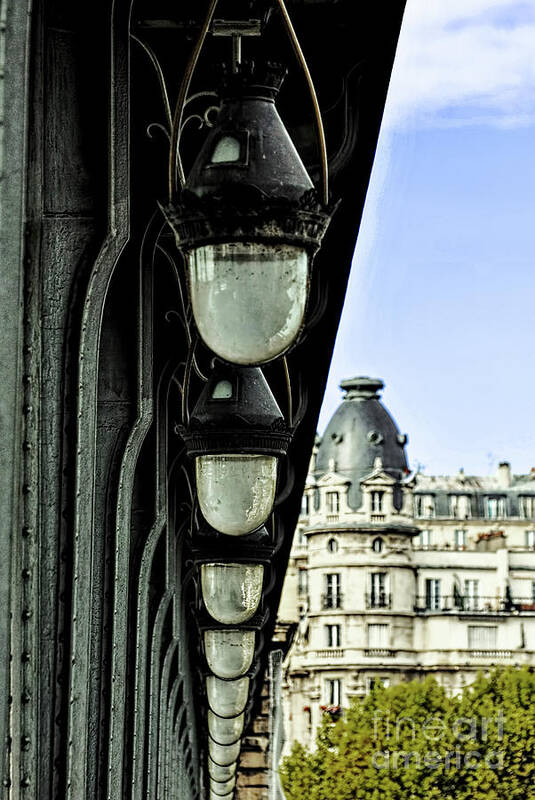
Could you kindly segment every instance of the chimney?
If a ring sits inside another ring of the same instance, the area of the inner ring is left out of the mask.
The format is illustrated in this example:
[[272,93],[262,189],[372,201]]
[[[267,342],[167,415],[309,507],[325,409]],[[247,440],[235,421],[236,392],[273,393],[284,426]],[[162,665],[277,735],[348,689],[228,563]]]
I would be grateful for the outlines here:
[[498,467],[497,475],[499,487],[505,489],[511,487],[511,471],[509,462],[501,462]]

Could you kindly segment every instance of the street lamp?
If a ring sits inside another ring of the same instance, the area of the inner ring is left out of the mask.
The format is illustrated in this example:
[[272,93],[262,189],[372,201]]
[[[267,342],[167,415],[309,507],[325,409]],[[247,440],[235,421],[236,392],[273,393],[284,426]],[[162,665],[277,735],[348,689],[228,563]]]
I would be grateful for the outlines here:
[[218,744],[209,737],[208,742],[209,756],[216,765],[223,766],[228,766],[236,762],[239,755],[241,742],[239,740],[233,744],[229,745],[222,745]]
[[206,689],[209,708],[220,717],[227,718],[236,717],[244,711],[249,696],[250,680],[247,676],[233,680],[223,680],[213,675],[206,677]]
[[191,415],[188,426],[179,428],[189,456],[195,458],[196,480],[199,504],[204,517],[214,529],[228,535],[239,536],[252,532],[262,525],[270,515],[275,498],[278,467],[278,459],[286,454],[291,436],[280,410],[260,368],[241,368],[219,363],[215,367]]
[[210,784],[211,792],[215,795],[219,797],[223,797],[233,791],[236,784],[236,778],[234,777],[229,780],[225,782],[221,782],[211,781]]
[[275,107],[275,100],[287,72],[280,65],[242,63],[224,77],[221,89],[221,106],[217,121],[196,158],[178,202],[163,209],[186,261],[193,314],[201,338],[212,351],[226,361],[242,365],[262,364],[277,358],[293,345],[303,325],[313,259],[332,216],[332,211],[318,200],[311,180]]
[[244,726],[244,712],[236,717],[227,719],[219,717],[210,710],[208,710],[208,729],[210,737],[216,742],[224,745],[233,744],[241,738]]
[[255,631],[239,628],[221,629],[209,629],[204,631],[204,646],[207,663],[212,673],[219,678],[229,680],[241,677],[247,673],[252,664],[255,647]]
[[217,764],[209,757],[208,760],[208,772],[212,783],[213,782],[217,782],[222,783],[231,780],[235,775],[237,765],[236,761],[230,764],[225,766]]
[[224,624],[240,624],[249,620],[257,610],[261,598],[264,573],[264,568],[261,564],[217,563],[209,563],[201,565],[201,581],[203,601],[209,614],[216,620]]

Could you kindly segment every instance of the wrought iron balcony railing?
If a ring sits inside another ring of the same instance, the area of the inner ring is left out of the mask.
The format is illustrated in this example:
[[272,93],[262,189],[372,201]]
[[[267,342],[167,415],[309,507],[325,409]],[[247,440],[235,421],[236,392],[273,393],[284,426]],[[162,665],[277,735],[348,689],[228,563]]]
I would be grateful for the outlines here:
[[322,595],[321,600],[321,605],[322,609],[339,609],[343,607],[343,595],[340,593],[328,593]]
[[415,609],[416,613],[436,612],[441,613],[460,612],[479,613],[484,614],[530,612],[535,612],[535,598],[525,598],[486,596],[479,597],[462,595],[432,597],[420,596],[416,597]]
[[390,609],[392,605],[392,595],[382,591],[374,593],[374,592],[366,594],[366,609]]

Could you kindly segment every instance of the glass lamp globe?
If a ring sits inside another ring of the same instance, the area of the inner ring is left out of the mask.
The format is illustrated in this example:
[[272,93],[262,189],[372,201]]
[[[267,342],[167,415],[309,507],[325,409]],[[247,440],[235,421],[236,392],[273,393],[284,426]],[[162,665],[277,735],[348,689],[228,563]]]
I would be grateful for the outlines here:
[[236,784],[236,778],[234,777],[229,780],[225,782],[210,781],[210,788],[213,793],[217,796],[224,796],[233,791]]
[[240,738],[244,727],[244,715],[243,713],[236,717],[227,719],[219,717],[210,710],[208,710],[208,728],[210,736],[215,742],[225,745],[234,743]]
[[236,629],[216,629],[214,630],[206,630],[204,634],[204,641],[206,657],[209,668],[217,677],[229,680],[240,677],[248,671],[252,663],[255,646],[255,631]]
[[247,676],[236,680],[228,681],[222,680],[214,675],[209,675],[206,680],[206,687],[209,706],[214,713],[223,718],[229,718],[237,716],[243,712],[247,703],[250,680]]
[[303,323],[308,289],[308,254],[304,248],[281,243],[237,242],[206,244],[188,253],[189,281],[193,313],[201,338],[212,351],[226,361],[242,365],[266,363],[278,357],[293,344]]
[[250,619],[257,610],[262,592],[264,567],[259,564],[211,563],[202,565],[201,570],[201,580],[203,600],[210,615],[218,621],[224,624],[240,624]]
[[240,752],[241,740],[238,741],[230,745],[222,745],[218,744],[209,738],[208,744],[210,757],[217,765],[224,766],[228,766],[237,760]]
[[235,762],[225,766],[217,765],[211,758],[208,758],[208,771],[211,779],[216,782],[225,782],[230,780],[235,776],[237,763]]
[[242,454],[226,454],[224,455],[204,455],[196,458],[196,479],[199,502],[203,516],[214,529],[225,534],[239,536],[252,532],[262,525],[270,515],[275,499],[277,476],[277,457],[268,455]]

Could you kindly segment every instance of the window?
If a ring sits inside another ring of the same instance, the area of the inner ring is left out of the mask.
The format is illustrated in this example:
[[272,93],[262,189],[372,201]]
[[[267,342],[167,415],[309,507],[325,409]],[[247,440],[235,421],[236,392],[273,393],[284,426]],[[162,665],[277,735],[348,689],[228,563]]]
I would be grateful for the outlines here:
[[439,610],[441,606],[440,589],[440,579],[430,578],[432,579],[426,579],[425,584],[425,595],[426,609],[431,610]]
[[449,495],[449,505],[450,517],[461,519],[468,519],[471,515],[471,499],[469,495]]
[[468,626],[468,645],[469,649],[484,650],[495,650],[497,645],[497,626]]
[[330,624],[325,626],[326,639],[326,643],[327,647],[341,647],[341,629],[339,624]]
[[339,492],[327,492],[326,497],[327,504],[327,508],[329,513],[339,513]]
[[301,514],[307,516],[309,515],[310,511],[310,500],[309,495],[305,494],[304,494],[302,498],[301,509]]
[[387,574],[384,572],[375,572],[371,574],[371,583],[370,602],[369,604],[371,608],[384,608],[388,606],[386,590],[386,582]]
[[526,530],[525,535],[526,547],[530,549],[535,549],[535,530]]
[[467,538],[467,534],[466,530],[461,529],[457,529],[455,532],[455,547],[458,549],[465,549],[466,545]]
[[337,608],[341,607],[341,575],[338,573],[325,574],[325,585],[324,608]]
[[464,581],[464,606],[465,610],[477,610],[479,607],[479,580],[475,579],[468,579]]
[[308,543],[306,537],[302,528],[298,528],[297,535],[297,542],[298,546],[302,547],[306,547]]
[[376,513],[383,512],[383,503],[384,491],[372,491],[371,496],[371,511]]
[[380,537],[378,537],[373,540],[372,544],[372,548],[375,553],[380,553],[383,551],[384,545],[383,539]]
[[486,497],[486,514],[487,518],[492,519],[503,518],[505,515],[505,497]]
[[535,496],[519,496],[520,508],[520,514],[522,518],[529,519],[535,518]]
[[306,595],[308,588],[308,575],[306,569],[298,569],[298,595]]
[[388,677],[378,676],[367,677],[367,689],[370,693],[375,687],[388,687],[390,684],[390,680]]
[[389,626],[386,624],[368,624],[368,645],[369,649],[387,649],[389,646]]
[[425,549],[430,549],[432,542],[432,530],[421,530],[418,538],[419,546]]
[[325,681],[325,704],[328,706],[341,706],[341,679],[329,679]]
[[214,149],[211,159],[212,163],[223,163],[236,162],[240,160],[241,147],[239,140],[232,136],[227,135],[220,138]]
[[435,516],[435,500],[434,495],[426,494],[415,495],[415,516],[419,517],[430,518]]
[[338,552],[339,547],[338,542],[336,539],[332,538],[330,539],[329,539],[327,544],[327,548],[329,552],[334,553]]

